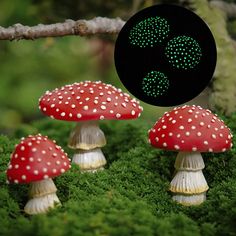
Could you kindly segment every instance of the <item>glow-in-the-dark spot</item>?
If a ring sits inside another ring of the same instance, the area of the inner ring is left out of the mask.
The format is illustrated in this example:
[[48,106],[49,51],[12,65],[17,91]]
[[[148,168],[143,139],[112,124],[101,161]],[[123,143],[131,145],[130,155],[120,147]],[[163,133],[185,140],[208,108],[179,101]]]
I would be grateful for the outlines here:
[[167,77],[164,73],[157,71],[151,71],[143,78],[142,85],[142,89],[146,95],[152,97],[156,97],[164,95],[167,91],[169,87],[169,81]]
[[163,41],[168,35],[169,31],[170,31],[168,22],[163,18],[157,16],[155,17],[151,17],[139,22],[130,30],[129,37],[130,43],[133,45],[138,46],[142,48],[149,47],[153,47],[155,44],[163,42]]
[[182,35],[184,36],[178,36],[169,41],[165,49],[165,54],[170,64],[174,67],[178,69],[183,69],[185,70],[192,69],[199,63],[201,59],[202,53],[200,46],[196,40],[191,37]]

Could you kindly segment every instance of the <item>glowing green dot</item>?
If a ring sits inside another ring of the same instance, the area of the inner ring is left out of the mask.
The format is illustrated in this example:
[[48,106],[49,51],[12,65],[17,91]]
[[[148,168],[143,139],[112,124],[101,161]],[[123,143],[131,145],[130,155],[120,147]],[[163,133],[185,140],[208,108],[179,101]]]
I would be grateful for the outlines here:
[[[200,46],[196,40],[188,36],[178,36],[169,41],[165,49],[165,54],[170,64],[174,67],[183,69],[188,70],[188,69],[192,69],[197,65],[198,65],[200,61],[202,56],[202,52]],[[175,53],[175,58],[177,58],[177,60],[170,56]]]
[[164,95],[167,91],[169,87],[169,81],[167,77],[164,73],[157,71],[151,71],[143,78],[142,85],[142,89],[146,95],[152,97],[156,97]]
[[168,36],[170,29],[169,30],[169,25],[166,20],[166,19],[157,16],[155,17],[151,17],[139,22],[130,30],[129,37],[130,43],[133,45],[141,47],[149,47],[149,46],[153,47],[153,45],[163,42],[163,41]]

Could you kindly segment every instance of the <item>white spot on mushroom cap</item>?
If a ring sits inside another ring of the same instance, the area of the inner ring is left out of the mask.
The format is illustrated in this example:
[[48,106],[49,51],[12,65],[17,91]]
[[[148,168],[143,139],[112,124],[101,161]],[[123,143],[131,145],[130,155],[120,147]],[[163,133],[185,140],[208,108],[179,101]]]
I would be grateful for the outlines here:
[[177,151],[178,150],[181,148],[177,145],[174,145],[174,147]]
[[188,131],[186,132],[185,133],[186,136],[190,136],[190,132]]
[[213,134],[210,136],[214,139],[216,139],[216,135],[214,134]]
[[86,104],[84,107],[83,105],[83,110],[88,110],[89,108]]
[[48,179],[50,177],[48,175],[44,175],[43,177],[44,179]]
[[26,175],[23,175],[21,176],[22,180],[26,180]]

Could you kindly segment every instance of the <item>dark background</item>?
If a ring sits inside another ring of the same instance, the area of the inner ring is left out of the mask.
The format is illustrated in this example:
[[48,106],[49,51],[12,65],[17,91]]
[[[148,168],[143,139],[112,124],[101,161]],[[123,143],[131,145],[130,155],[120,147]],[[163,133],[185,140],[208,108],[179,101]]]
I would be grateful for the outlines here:
[[[122,82],[131,93],[138,98],[150,104],[160,106],[175,106],[189,101],[202,92],[212,78],[216,62],[216,49],[214,39],[209,29],[203,20],[202,20],[194,13],[181,7],[174,5],[163,4],[150,7],[143,10],[131,17],[120,33],[116,42],[115,53],[115,62],[117,71]],[[196,40],[199,44],[202,51],[201,62],[192,69],[187,70],[174,68],[168,61],[165,55],[165,48],[169,40],[182,35],[189,36]],[[139,22],[150,17],[154,17],[157,16],[165,18],[170,26],[169,36],[161,43],[157,44],[153,47],[149,47],[141,48],[130,43],[129,38],[130,30]],[[152,69],[166,74],[170,82],[170,86],[166,94],[157,98],[146,95],[142,89],[142,80]]]

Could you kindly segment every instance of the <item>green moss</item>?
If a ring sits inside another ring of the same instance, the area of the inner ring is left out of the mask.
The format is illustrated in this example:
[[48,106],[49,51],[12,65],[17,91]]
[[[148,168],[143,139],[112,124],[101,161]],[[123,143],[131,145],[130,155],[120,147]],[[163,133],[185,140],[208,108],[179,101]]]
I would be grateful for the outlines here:
[[[153,149],[147,141],[147,131],[152,125],[138,120],[136,121],[111,121],[101,122],[101,127],[105,134],[108,142],[103,149],[108,161],[107,169],[101,172],[81,174],[78,166],[72,165],[72,169],[59,177],[55,178],[55,183],[58,189],[58,195],[63,205],[45,215],[29,216],[25,215],[22,209],[27,200],[28,185],[9,185],[5,184],[6,177],[4,171],[10,158],[10,154],[21,135],[27,135],[29,130],[33,130],[29,126],[20,128],[12,139],[5,136],[0,136],[0,154],[1,158],[0,167],[0,222],[1,228],[0,235],[34,235],[38,236],[45,235],[81,235],[85,236],[100,235],[147,235],[166,236],[173,235],[177,236],[200,235],[235,235],[236,229],[235,223],[236,219],[236,149],[226,153],[210,154],[203,154],[206,166],[204,173],[211,189],[207,192],[207,201],[200,206],[184,207],[172,201],[171,195],[167,190],[174,171],[174,162],[176,153]],[[34,131],[47,135],[58,142],[70,155],[74,152],[66,147],[69,133],[74,124],[72,123],[44,119],[33,123]],[[236,134],[236,114],[226,122]]]

